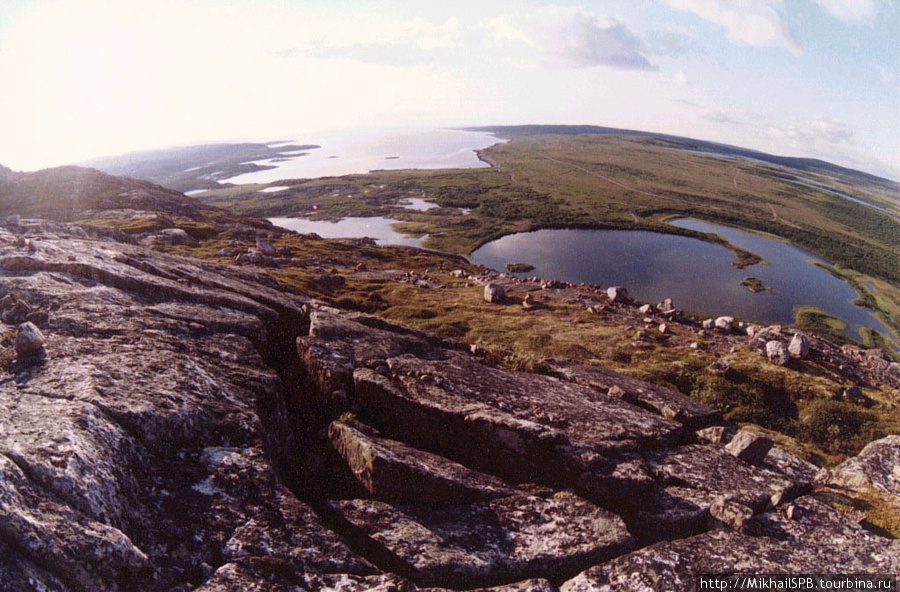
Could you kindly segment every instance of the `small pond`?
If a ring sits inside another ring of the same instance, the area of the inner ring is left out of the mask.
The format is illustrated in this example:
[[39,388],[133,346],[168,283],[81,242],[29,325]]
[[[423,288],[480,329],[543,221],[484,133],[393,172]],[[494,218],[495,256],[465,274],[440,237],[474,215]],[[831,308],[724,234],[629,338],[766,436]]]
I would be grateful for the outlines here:
[[310,220],[302,218],[269,218],[270,222],[277,226],[301,233],[315,233],[324,238],[358,238],[367,237],[375,239],[378,244],[389,245],[421,246],[421,238],[414,238],[396,231],[391,227],[397,220],[380,217],[349,217],[336,222]]
[[[733,264],[735,256],[724,247],[692,238],[644,231],[610,230],[543,230],[506,236],[475,251],[470,258],[471,262],[502,270],[509,263],[527,263],[535,266],[536,270],[520,275],[604,285],[624,285],[636,299],[655,303],[670,297],[679,309],[714,315],[729,315],[762,322],[793,323],[795,306],[812,305],[846,322],[851,337],[860,338],[858,326],[867,326],[891,336],[889,329],[866,310],[850,304],[857,294],[847,283],[812,265],[809,261],[821,259],[793,245],[768,237],[696,220],[683,219],[672,222],[677,226],[721,235],[731,243],[762,256],[770,264],[738,269]],[[739,283],[748,275],[757,278],[774,291],[754,293]]]

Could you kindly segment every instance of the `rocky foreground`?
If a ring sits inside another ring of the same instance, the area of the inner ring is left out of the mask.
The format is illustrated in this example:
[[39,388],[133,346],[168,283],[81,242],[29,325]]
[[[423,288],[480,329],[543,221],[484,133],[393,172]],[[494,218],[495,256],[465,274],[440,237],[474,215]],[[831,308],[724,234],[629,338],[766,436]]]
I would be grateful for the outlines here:
[[0,382],[0,590],[96,591],[109,590],[406,590],[485,588],[573,592],[691,589],[699,573],[900,573],[900,541],[881,538],[810,495],[814,485],[829,482],[848,488],[872,487],[900,499],[900,437],[883,439],[829,473],[743,431],[736,434],[715,412],[675,391],[637,381],[595,366],[555,361],[546,376],[494,367],[458,342],[321,305],[254,268],[226,266],[166,255],[127,242],[121,235],[93,236],[79,226],[14,219],[0,229],[0,292],[5,367]]

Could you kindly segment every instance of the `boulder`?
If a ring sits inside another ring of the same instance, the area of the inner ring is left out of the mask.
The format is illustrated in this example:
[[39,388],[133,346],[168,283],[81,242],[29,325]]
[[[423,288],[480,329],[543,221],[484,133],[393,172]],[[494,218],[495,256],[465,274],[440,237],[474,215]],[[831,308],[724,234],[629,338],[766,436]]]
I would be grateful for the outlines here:
[[748,463],[756,465],[761,464],[768,454],[774,443],[770,438],[763,436],[744,430],[740,430],[724,448],[730,454]]
[[653,310],[653,309],[652,305],[648,304],[643,304],[645,305],[640,306],[638,310],[641,314],[646,315],[652,314]]
[[723,333],[728,334],[732,332],[733,326],[735,321],[734,317],[728,316],[721,316],[715,319],[714,324],[715,329]]
[[864,405],[868,403],[868,399],[859,387],[854,385],[844,390],[841,397],[848,402],[858,405]]
[[27,322],[19,326],[15,342],[15,346],[16,354],[21,358],[38,355],[44,351],[45,337],[39,328],[31,322]]
[[158,235],[160,242],[176,245],[192,244],[195,240],[184,230],[176,228],[169,228],[158,231]]
[[623,302],[628,300],[628,291],[624,287],[618,286],[613,286],[608,288],[606,292],[608,297],[611,302]]
[[522,305],[525,310],[532,310],[539,307],[539,304],[534,298],[531,294],[526,294],[522,301]]
[[835,483],[849,487],[858,488],[869,486],[889,494],[900,496],[900,435],[890,435],[870,443],[856,456],[848,459],[833,469],[832,474],[832,479]]
[[796,332],[794,335],[788,346],[788,351],[792,356],[803,359],[808,357],[810,349],[810,340],[803,332]]
[[334,509],[360,533],[370,537],[410,568],[415,580],[424,585],[459,587],[471,587],[481,582],[522,580],[535,577],[555,577],[608,560],[634,547],[634,541],[620,518],[572,494],[561,494],[546,498],[522,494],[474,504],[431,507],[391,505],[371,500],[349,500],[332,502]]
[[707,319],[703,320],[701,325],[704,330],[709,331],[714,329],[715,327],[715,320],[710,318],[711,319]]
[[724,426],[712,426],[710,427],[701,429],[696,431],[695,434],[699,441],[714,444],[726,444],[730,441],[734,434],[734,429]]
[[505,291],[503,287],[497,284],[489,283],[484,286],[484,301],[491,303],[502,303],[505,297]]
[[676,310],[673,304],[672,299],[666,298],[656,306],[661,313],[666,314],[674,313]]
[[771,362],[778,365],[786,365],[790,359],[790,354],[782,342],[777,340],[771,340],[766,342],[765,349],[767,359]]
[[256,245],[256,249],[262,254],[270,257],[276,255],[276,250],[273,244],[268,240],[260,237],[256,239],[255,243]]
[[327,431],[330,441],[365,489],[376,499],[389,502],[424,503],[462,503],[496,498],[511,491],[499,479],[474,471],[442,457],[412,448],[396,441],[381,438],[367,431],[363,425],[333,422]]
[[724,375],[731,371],[732,367],[729,361],[724,359],[718,359],[709,366],[707,367],[707,371],[715,375]]

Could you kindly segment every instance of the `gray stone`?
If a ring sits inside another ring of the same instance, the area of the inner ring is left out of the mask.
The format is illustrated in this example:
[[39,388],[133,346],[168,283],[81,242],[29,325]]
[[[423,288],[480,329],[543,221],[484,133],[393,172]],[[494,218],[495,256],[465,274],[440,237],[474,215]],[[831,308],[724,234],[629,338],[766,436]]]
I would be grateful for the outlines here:
[[264,255],[271,257],[276,254],[276,250],[273,244],[269,240],[262,238],[257,238],[255,242],[257,250]]
[[503,287],[497,284],[490,283],[485,285],[484,290],[484,301],[491,303],[502,303],[505,297],[505,291]]
[[174,228],[167,228],[159,231],[158,235],[161,241],[167,243],[175,245],[189,244],[195,241],[185,230]]
[[790,354],[787,349],[781,341],[774,340],[766,341],[765,350],[767,359],[771,362],[778,365],[786,365],[790,359]]
[[606,292],[608,297],[610,301],[615,302],[622,302],[628,300],[628,291],[624,287],[618,286],[614,286],[607,288]]
[[891,435],[870,443],[856,456],[846,460],[833,469],[832,478],[834,483],[855,488],[872,487],[886,493],[900,497],[900,435]]
[[761,464],[766,457],[774,443],[770,438],[763,436],[744,430],[740,430],[725,447],[726,451],[736,457],[748,463],[756,465]]
[[45,337],[39,328],[31,322],[26,322],[18,327],[18,331],[15,343],[15,348],[16,352],[19,357],[27,357],[37,355],[44,351]]
[[715,320],[710,318],[711,319],[707,319],[703,320],[701,325],[704,330],[709,331],[714,329],[715,327]]
[[808,357],[810,349],[810,340],[803,332],[796,332],[788,346],[788,351],[792,356],[803,359]]
[[731,333],[735,319],[730,316],[721,316],[716,318],[714,322],[714,327],[719,331],[726,334]]
[[645,305],[640,306],[638,310],[641,314],[646,315],[653,313],[653,309],[652,305],[648,304],[643,304]]
[[734,429],[724,426],[712,426],[707,428],[701,429],[696,431],[695,434],[699,441],[713,444],[726,444],[730,441],[734,434]]
[[662,313],[666,314],[675,312],[675,307],[674,307],[672,299],[667,298],[660,302],[657,306],[658,310]]

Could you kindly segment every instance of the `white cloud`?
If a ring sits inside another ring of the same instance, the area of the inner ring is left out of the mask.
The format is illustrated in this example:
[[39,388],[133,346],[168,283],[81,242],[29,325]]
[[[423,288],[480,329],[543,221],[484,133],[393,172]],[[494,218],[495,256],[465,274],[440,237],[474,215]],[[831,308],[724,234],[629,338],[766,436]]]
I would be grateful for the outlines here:
[[530,12],[498,17],[489,21],[486,26],[487,34],[486,44],[490,47],[517,53],[511,61],[528,62],[527,56],[536,56],[544,66],[571,68],[603,66],[624,70],[651,70],[656,69],[645,56],[642,43],[622,22],[579,7],[565,7],[550,5],[537,8]]
[[877,15],[879,7],[876,0],[814,0],[820,7],[833,17],[846,22],[866,24],[873,24]]
[[774,138],[783,139],[790,145],[799,147],[809,143],[815,146],[827,144],[853,143],[854,132],[845,122],[837,119],[821,116],[816,116],[813,120],[801,124],[789,125],[771,125],[766,130],[767,135]]
[[660,0],[674,9],[693,13],[702,19],[725,29],[730,40],[736,44],[761,47],[779,47],[787,50],[796,56],[802,55],[802,49],[789,31],[781,17],[780,11],[784,0]]

